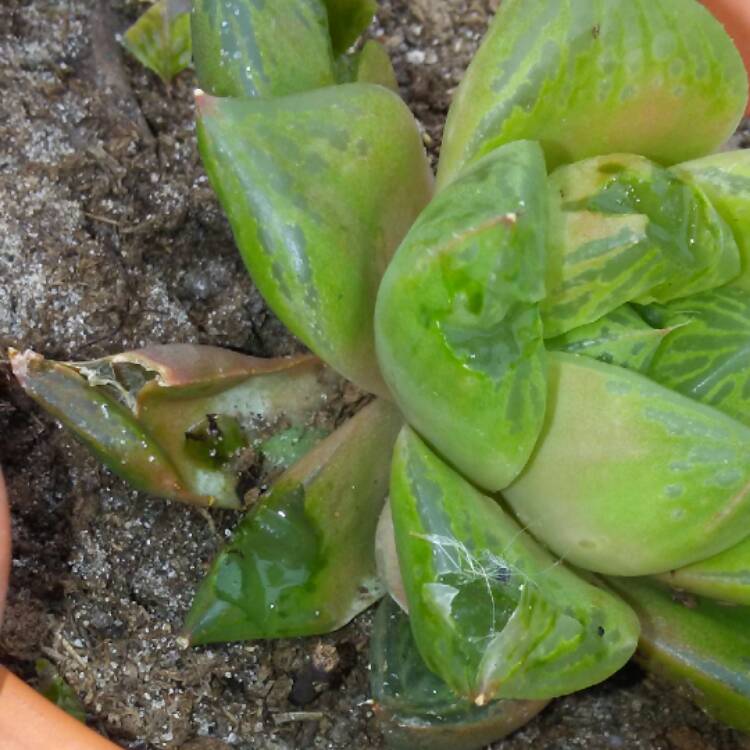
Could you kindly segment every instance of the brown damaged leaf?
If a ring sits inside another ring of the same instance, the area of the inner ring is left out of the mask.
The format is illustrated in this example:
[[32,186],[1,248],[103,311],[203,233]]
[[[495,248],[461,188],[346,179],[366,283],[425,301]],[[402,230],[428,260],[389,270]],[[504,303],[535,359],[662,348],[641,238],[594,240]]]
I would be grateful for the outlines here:
[[308,445],[307,432],[319,439],[334,427],[317,414],[332,400],[341,383],[319,359],[307,355],[289,358],[261,359],[210,346],[172,345],[151,347],[84,363],[57,363],[32,352],[9,351],[13,371],[20,384],[42,407],[68,427],[103,463],[137,489],[159,496],[196,504],[238,508],[242,503],[237,491],[241,478],[252,469],[257,475],[262,468],[264,443],[272,437],[291,432],[301,445]]

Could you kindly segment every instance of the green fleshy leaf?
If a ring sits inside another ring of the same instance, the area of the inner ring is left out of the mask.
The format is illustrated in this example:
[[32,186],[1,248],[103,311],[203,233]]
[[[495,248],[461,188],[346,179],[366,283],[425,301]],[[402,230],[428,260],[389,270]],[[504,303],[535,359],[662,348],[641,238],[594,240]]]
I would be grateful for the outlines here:
[[494,491],[507,485],[524,466],[536,441],[543,419],[546,393],[545,360],[539,305],[544,293],[547,198],[544,163],[538,144],[520,141],[501,148],[477,164],[433,200],[414,225],[387,270],[379,292],[375,323],[379,362],[388,385],[407,418],[436,448],[473,481]]
[[669,330],[651,327],[631,306],[626,304],[616,309],[594,322],[579,327],[546,341],[547,350],[559,351],[586,356],[608,364],[612,364],[641,372],[647,370],[653,356],[661,344],[664,337]]
[[11,351],[13,370],[24,389],[54,416],[61,420],[104,464],[136,488],[156,495],[204,505],[239,507],[242,503],[236,492],[246,453],[280,431],[314,428],[313,420],[340,386],[335,376],[314,358],[308,356],[263,360],[208,346],[171,345],[130,352],[87,363],[54,363],[30,352],[23,355]]
[[534,455],[517,481],[503,492],[523,525],[557,554],[578,567],[615,575],[644,575],[664,572],[709,557],[741,541],[750,526],[750,462],[747,447],[750,443],[750,429],[718,411],[669,390],[634,372],[574,355],[552,352],[548,354],[550,391],[545,425]]
[[714,556],[685,567],[662,574],[659,578],[674,588],[725,602],[750,606],[750,537],[738,544]]
[[619,669],[631,656],[638,640],[638,623],[631,610],[615,597],[583,580],[551,557],[518,527],[493,499],[482,495],[432,453],[408,427],[404,429],[395,446],[390,497],[399,561],[406,592],[414,638],[425,663],[457,693],[482,706],[494,698],[545,699],[579,690],[601,681]]
[[412,635],[408,618],[387,596],[379,607],[375,619],[370,644],[371,665],[370,682],[375,705],[374,709],[382,729],[387,747],[393,750],[478,750],[514,731],[525,724],[545,707],[547,701],[517,701],[501,700],[480,708],[458,697],[438,677],[428,670],[418,651]]
[[319,442],[328,435],[329,431],[317,426],[307,427],[296,426],[273,435],[262,443],[258,448],[271,468],[286,470],[299,460]]
[[621,154],[594,158],[559,169],[549,177],[553,209],[547,276],[548,297],[541,306],[546,336],[554,336],[597,319],[619,305],[634,300],[643,302],[666,301],[723,285],[736,277],[740,268],[739,251],[730,230],[700,189],[672,173],[641,157]]
[[137,489],[158,496],[194,500],[185,486],[173,462],[161,447],[138,422],[131,411],[100,385],[92,384],[75,369],[66,365],[49,361],[32,352],[19,353],[12,350],[9,355],[14,374],[25,391],[50,414],[61,421],[104,465]]
[[646,317],[661,326],[675,329],[665,337],[648,370],[649,377],[668,388],[696,400],[710,405],[750,427],[750,301],[744,289],[726,287],[672,302],[664,306],[653,306],[643,310]]
[[372,322],[376,291],[393,251],[431,195],[432,179],[416,123],[403,102],[393,93],[375,85],[349,84],[276,100],[221,100],[203,97],[198,126],[199,144],[208,175],[228,216],[247,267],[271,308],[300,339],[331,365],[366,390],[385,394],[375,357]]
[[192,21],[193,56],[200,86],[211,95],[227,97],[277,97],[333,85],[335,81],[334,62],[325,3],[321,0],[274,0],[267,2],[252,0],[194,0]]
[[258,503],[239,525],[230,544],[220,552],[198,592],[185,626],[185,633],[192,643],[300,636],[326,633],[340,627],[383,595],[376,574],[373,543],[377,522],[387,491],[391,449],[402,420],[394,407],[378,399],[322,442],[276,481],[269,494]]
[[741,274],[732,284],[750,291],[750,150],[743,149],[715,154],[698,160],[679,165],[673,169],[682,176],[692,180],[703,190],[722,217],[732,229],[740,251],[741,259]]
[[611,579],[610,583],[634,608],[641,619],[642,633],[639,649],[639,659],[647,669],[673,682],[693,700],[720,721],[744,732],[750,731],[750,676],[746,658],[750,650],[750,608],[724,606],[706,599],[696,599],[684,603],[660,586],[643,580]]
[[369,25],[377,10],[377,3],[373,0],[324,0],[328,13],[328,18],[334,54],[342,54],[353,44]]
[[38,690],[42,695],[71,716],[84,724],[86,720],[85,708],[74,691],[61,676],[56,668],[47,659],[36,659],[35,668],[39,681]]
[[145,66],[156,73],[166,83],[190,65],[192,57],[191,50],[190,17],[190,0],[159,0],[150,7],[124,35],[122,41],[123,46]]
[[355,82],[376,84],[391,89],[398,94],[398,85],[395,72],[390,58],[383,45],[373,40],[368,40],[364,45],[362,50],[351,55],[343,55],[337,62],[337,79],[340,83]]
[[550,167],[596,155],[619,152],[638,153],[663,164],[673,164],[711,153],[731,135],[743,114],[748,90],[747,77],[742,59],[719,22],[694,0],[504,0],[457,93],[448,117],[441,155],[439,186],[444,187],[466,165],[505,143],[520,139],[540,140]]

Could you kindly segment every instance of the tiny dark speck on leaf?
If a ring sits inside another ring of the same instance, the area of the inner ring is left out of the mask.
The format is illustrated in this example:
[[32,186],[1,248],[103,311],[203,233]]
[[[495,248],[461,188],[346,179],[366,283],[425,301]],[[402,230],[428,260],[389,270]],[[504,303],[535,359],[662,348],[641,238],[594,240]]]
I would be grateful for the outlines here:
[[596,39],[598,39],[600,35],[600,31],[601,29],[600,24],[595,24],[592,28],[592,36]]
[[598,635],[602,638],[605,634],[605,630],[602,626],[598,626],[597,631]]

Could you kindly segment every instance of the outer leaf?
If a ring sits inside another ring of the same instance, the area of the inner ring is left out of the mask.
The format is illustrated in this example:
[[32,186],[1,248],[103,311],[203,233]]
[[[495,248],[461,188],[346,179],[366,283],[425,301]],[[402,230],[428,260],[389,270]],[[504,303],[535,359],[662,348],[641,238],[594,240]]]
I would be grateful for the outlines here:
[[661,326],[676,327],[665,339],[652,361],[647,375],[666,387],[709,405],[750,426],[750,302],[744,289],[727,287],[676,301],[662,307],[655,306],[645,311],[648,317]]
[[746,536],[750,517],[750,430],[728,416],[667,389],[632,371],[563,353],[549,353],[550,393],[546,421],[536,452],[518,480],[504,492],[521,522],[553,551],[581,568],[619,575],[642,575],[662,572],[703,559],[731,546]]
[[337,389],[336,378],[317,360],[309,356],[263,360],[208,346],[174,345],[159,346],[80,364],[61,364],[47,361],[30,351],[23,355],[11,351],[11,362],[18,381],[42,406],[56,416],[114,472],[139,489],[158,495],[200,504],[236,507],[241,504],[236,489],[241,468],[242,449],[256,447],[263,453],[269,437],[292,426],[300,430],[313,428],[312,419]]
[[743,61],[721,25],[696,0],[504,0],[456,95],[448,119],[441,155],[439,186],[445,186],[466,165],[504,143],[525,138],[541,141],[550,167],[590,156],[618,152],[638,153],[661,163],[676,163],[712,152],[735,130],[744,110],[748,87]]
[[653,356],[661,344],[664,336],[671,330],[651,327],[630,305],[626,304],[616,309],[594,322],[576,328],[564,334],[546,341],[547,349],[583,355],[609,364],[613,364],[640,372],[647,370]]
[[228,216],[244,260],[266,300],[282,321],[316,353],[360,386],[377,393],[385,393],[375,360],[372,320],[376,290],[394,249],[430,197],[432,180],[420,136],[412,115],[396,95],[378,86],[350,84],[277,100],[201,100],[198,130],[200,148],[209,177]]
[[628,660],[637,645],[638,629],[636,617],[619,599],[577,577],[531,540],[501,509],[496,502],[478,492],[425,446],[409,428],[403,430],[396,444],[390,495],[400,567],[405,587],[415,641],[428,667],[442,678],[454,691],[482,705],[494,698],[544,699],[576,691],[605,679]]
[[377,3],[373,0],[324,0],[327,9],[334,54],[340,54],[346,51],[357,39],[372,21],[377,9]]
[[744,149],[716,154],[694,161],[679,165],[674,168],[676,172],[693,180],[707,195],[716,209],[732,229],[741,254],[741,274],[732,284],[750,291],[750,151]]
[[375,704],[374,709],[383,730],[387,746],[393,750],[478,750],[524,725],[546,705],[547,701],[497,701],[485,707],[478,707],[454,694],[439,678],[429,671],[420,656],[413,639],[408,619],[390,599],[386,598],[378,608],[370,643],[371,665],[370,683]]
[[322,634],[342,626],[383,594],[376,576],[373,542],[377,522],[387,490],[390,453],[402,420],[394,408],[383,401],[374,401],[279,478],[268,495],[242,520],[230,544],[219,554],[197,594],[184,630],[192,643]]
[[191,61],[190,8],[190,0],[159,0],[150,7],[124,35],[122,41],[123,46],[144,65],[159,75],[165,83],[189,66]]
[[524,466],[536,441],[543,419],[546,389],[539,301],[545,295],[543,283],[547,209],[544,162],[538,144],[520,141],[498,150],[477,164],[430,203],[407,236],[385,274],[378,297],[376,327],[378,355],[383,374],[407,420],[468,477],[483,486],[495,490],[505,487]]
[[137,489],[159,496],[179,498],[191,502],[199,502],[183,484],[174,464],[156,442],[148,435],[128,409],[102,389],[92,386],[72,368],[62,364],[51,362],[32,352],[19,353],[11,349],[9,354],[14,374],[25,391],[53,416],[61,420],[94,454],[102,463]]
[[674,588],[704,596],[720,601],[746,605],[750,605],[750,537],[736,545],[717,555],[685,567],[662,574],[659,578]]
[[750,651],[750,607],[726,607],[704,599],[693,600],[688,607],[656,584],[640,580],[612,579],[609,583],[627,599],[636,610],[642,622],[642,636],[639,648],[639,659],[649,669],[673,682],[686,691],[691,698],[720,721],[745,732],[750,731],[750,677],[747,666],[747,655]]
[[642,157],[616,154],[591,159],[558,169],[550,178],[553,211],[547,277],[548,296],[542,306],[545,335],[553,336],[595,320],[616,307],[629,301],[666,301],[722,285],[736,277],[740,269],[739,251],[730,230],[699,188]]
[[334,61],[324,0],[276,0],[259,2],[255,0],[194,0],[192,19],[193,52],[199,83],[204,90],[215,96],[248,97],[279,97],[335,84]]

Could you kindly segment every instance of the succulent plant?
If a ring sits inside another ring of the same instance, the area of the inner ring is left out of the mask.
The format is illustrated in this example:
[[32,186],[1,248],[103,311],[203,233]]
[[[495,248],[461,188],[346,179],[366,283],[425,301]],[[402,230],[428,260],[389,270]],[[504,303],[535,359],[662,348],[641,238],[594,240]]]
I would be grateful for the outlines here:
[[[238,507],[258,455],[279,475],[248,512],[197,593],[183,636],[194,643],[318,634],[341,626],[388,591],[374,625],[371,686],[392,747],[476,748],[526,722],[551,699],[595,684],[619,669],[637,649],[645,665],[691,690],[696,701],[732,726],[750,731],[750,688],[743,661],[750,615],[750,300],[750,153],[715,153],[746,110],[748,82],[740,56],[720,24],[696,0],[504,0],[458,91],[447,121],[436,187],[415,120],[392,88],[395,79],[383,52],[371,42],[351,48],[373,14],[371,0],[194,0],[191,45],[200,84],[197,124],[200,153],[248,269],[271,308],[317,357],[264,361],[201,347],[158,347],[86,363],[54,364],[32,353],[10,355],[19,382],[118,473],[147,492],[194,503]],[[335,371],[376,397],[348,421],[315,417],[341,382]]]

